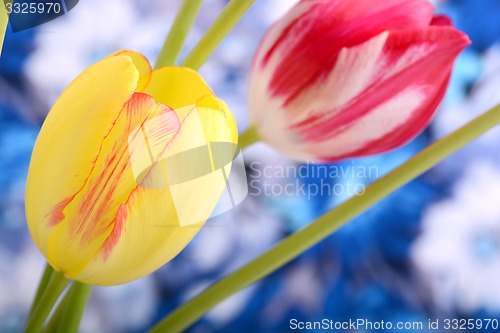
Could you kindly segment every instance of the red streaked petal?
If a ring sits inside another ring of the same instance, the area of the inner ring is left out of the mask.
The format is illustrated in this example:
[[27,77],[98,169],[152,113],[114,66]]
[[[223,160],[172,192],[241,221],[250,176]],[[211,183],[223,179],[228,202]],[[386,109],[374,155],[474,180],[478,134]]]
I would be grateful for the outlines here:
[[77,192],[81,190],[94,167],[102,141],[106,138],[124,106],[133,94],[140,75],[129,57],[119,55],[103,59],[82,72],[63,92],[50,111],[43,125],[36,142],[31,158],[26,187],[26,214],[31,233],[35,242],[43,254],[47,255],[47,244],[51,228],[65,217],[61,209],[66,201],[70,201]]
[[[370,154],[381,152],[401,145],[419,133],[430,120],[444,93],[454,60],[469,42],[464,34],[451,27],[439,27],[435,26],[425,30],[392,32],[376,65],[377,72],[372,73],[370,82],[361,92],[342,107],[333,107],[295,124],[291,128],[304,143],[303,149],[313,152],[315,156],[325,156],[325,151],[329,160],[355,156],[355,152]],[[356,76],[351,76],[352,81],[338,82],[339,85],[348,85],[359,80]],[[356,68],[346,67],[346,73],[359,73]],[[363,48],[353,49],[362,59]],[[395,98],[400,102],[392,102]],[[350,79],[346,74],[343,78]],[[370,120],[365,123],[365,118]],[[378,147],[374,142],[379,143]]]
[[[176,121],[177,125],[167,127],[173,137],[180,124],[175,112],[165,106],[157,104],[151,96],[141,93],[134,93],[121,112],[107,136],[100,144],[99,154],[94,162],[94,167],[81,190],[74,194],[69,202],[65,198],[63,207],[61,203],[54,204],[56,208],[62,212],[57,215],[65,218],[52,228],[48,244],[48,258],[51,263],[66,273],[68,277],[74,276],[86,266],[104,245],[104,252],[109,253],[120,237],[124,219],[119,213],[121,207],[127,200],[131,192],[138,186],[132,170],[127,142],[132,131],[150,119],[165,114],[171,114],[170,120]],[[65,175],[60,175],[63,180]]]
[[443,15],[439,15],[437,16],[436,16],[432,19],[431,24],[433,26],[453,26],[453,21],[447,16]]

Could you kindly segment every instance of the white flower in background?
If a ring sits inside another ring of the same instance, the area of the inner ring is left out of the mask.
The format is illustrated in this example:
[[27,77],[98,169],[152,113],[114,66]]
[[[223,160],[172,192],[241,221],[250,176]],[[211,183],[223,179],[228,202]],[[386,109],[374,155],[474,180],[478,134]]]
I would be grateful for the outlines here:
[[325,300],[325,294],[322,281],[313,262],[307,262],[296,266],[292,267],[287,271],[286,278],[283,283],[282,291],[276,294],[265,306],[263,312],[263,316],[266,322],[274,324],[286,316],[289,311],[298,308],[307,316],[312,317],[320,311],[320,306]]
[[13,258],[12,254],[4,250],[0,247],[0,333],[7,329],[6,324],[11,321],[12,328],[21,328],[25,319],[23,310],[28,309],[33,299],[37,285],[32,276],[41,276],[43,269],[43,258],[35,246],[27,246],[22,252],[17,254]]
[[422,276],[430,285],[436,305],[443,310],[459,309],[468,313],[483,309],[500,314],[500,285],[497,280],[500,275],[500,206],[498,202],[500,195],[500,170],[488,161],[474,161],[466,170],[463,178],[457,182],[451,197],[430,207],[423,217],[423,232],[414,244],[411,257]]
[[153,321],[159,301],[153,276],[147,276],[127,284],[109,287],[95,287],[92,292],[90,303],[86,310],[82,319],[82,332],[90,333],[103,332],[122,332],[137,331],[142,329]]
[[299,0],[268,0],[266,6],[261,6],[259,9],[259,16],[265,18],[263,19],[269,22],[274,22],[279,19],[287,13]]

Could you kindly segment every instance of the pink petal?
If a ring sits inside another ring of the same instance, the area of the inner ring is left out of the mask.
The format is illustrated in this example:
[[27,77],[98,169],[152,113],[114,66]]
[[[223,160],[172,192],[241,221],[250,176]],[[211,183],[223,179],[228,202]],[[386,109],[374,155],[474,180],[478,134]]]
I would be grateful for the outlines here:
[[360,93],[341,106],[337,105],[313,114],[306,115],[305,119],[294,124],[290,127],[304,143],[303,149],[326,160],[336,160],[345,158],[382,152],[397,147],[417,135],[428,123],[444,94],[454,60],[469,43],[467,36],[451,27],[434,26],[427,29],[413,30],[404,30],[391,32],[375,65],[369,68],[373,72],[363,72],[364,60],[373,46],[368,42],[359,47],[346,50],[347,57],[352,62],[344,62],[341,68],[334,68],[335,75],[331,79],[340,80],[336,84],[340,86],[354,85],[361,80],[364,85],[357,88]]
[[433,26],[453,26],[453,24],[452,19],[447,16],[443,15],[440,15],[436,16],[432,19],[431,24]]

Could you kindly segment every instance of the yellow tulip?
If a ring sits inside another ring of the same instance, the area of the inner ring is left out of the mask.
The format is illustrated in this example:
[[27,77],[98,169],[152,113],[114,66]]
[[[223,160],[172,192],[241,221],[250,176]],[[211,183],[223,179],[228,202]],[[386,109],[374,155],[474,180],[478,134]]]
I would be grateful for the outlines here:
[[[149,274],[176,256],[197,233],[211,213],[226,185],[220,177],[202,176],[223,166],[225,173],[229,172],[238,137],[234,118],[223,102],[215,97],[212,91],[195,71],[181,67],[165,67],[152,71],[149,62],[140,54],[130,51],[119,51],[89,67],[66,88],[49,113],[38,136],[31,159],[26,188],[26,211],[29,228],[35,243],[53,267],[70,279],[96,285],[114,285],[127,282]],[[227,143],[230,148],[215,153],[212,148],[214,143]]]

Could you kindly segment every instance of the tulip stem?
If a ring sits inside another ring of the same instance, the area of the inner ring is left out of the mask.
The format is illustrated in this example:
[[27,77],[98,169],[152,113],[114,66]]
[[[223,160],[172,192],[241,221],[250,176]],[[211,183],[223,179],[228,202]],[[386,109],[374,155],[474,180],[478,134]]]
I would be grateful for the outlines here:
[[323,215],[303,229],[284,239],[268,251],[214,284],[175,310],[152,329],[149,333],[172,332],[179,332],[184,330],[220,302],[235,293],[273,272],[287,263],[331,234],[352,219],[373,205],[421,174],[428,170],[453,153],[500,123],[500,104],[450,134],[424,149],[406,162],[367,187],[364,195],[355,196]]
[[72,285],[50,320],[44,332],[49,333],[77,333],[79,328],[80,322],[89,299],[92,290],[92,286],[75,281]]
[[189,54],[183,62],[183,66],[198,70],[205,62],[228,34],[252,5],[256,0],[230,0],[220,15]]
[[238,144],[241,150],[261,140],[255,128],[251,126],[252,127],[249,127],[243,132],[239,135]]
[[171,27],[163,45],[154,67],[156,69],[165,66],[170,66],[175,64],[180,54],[185,41],[189,33],[200,10],[203,0],[184,0]]
[[29,313],[29,318],[33,314],[34,310],[39,303],[42,296],[47,286],[54,271],[54,270],[51,265],[47,263],[45,268],[37,290],[36,293],[33,303]]
[[53,307],[56,302],[70,281],[65,278],[64,274],[54,271],[46,288],[39,302],[36,306],[31,316],[28,321],[25,331],[25,333],[39,333],[46,319]]

